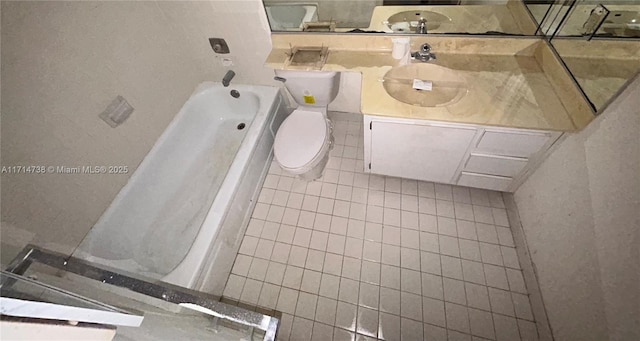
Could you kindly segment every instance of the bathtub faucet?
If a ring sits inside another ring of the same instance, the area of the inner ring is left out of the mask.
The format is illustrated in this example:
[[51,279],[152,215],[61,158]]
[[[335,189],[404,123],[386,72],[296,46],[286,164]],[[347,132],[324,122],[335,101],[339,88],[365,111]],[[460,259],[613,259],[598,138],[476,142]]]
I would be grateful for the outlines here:
[[229,70],[225,75],[222,80],[222,83],[224,87],[228,87],[231,81],[235,75],[235,72],[231,70]]

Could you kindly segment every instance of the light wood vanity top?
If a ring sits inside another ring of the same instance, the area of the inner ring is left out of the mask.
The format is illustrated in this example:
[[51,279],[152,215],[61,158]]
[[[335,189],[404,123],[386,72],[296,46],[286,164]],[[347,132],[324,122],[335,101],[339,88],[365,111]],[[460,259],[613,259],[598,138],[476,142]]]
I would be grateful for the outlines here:
[[429,62],[455,70],[467,81],[467,94],[456,103],[441,107],[420,107],[400,102],[389,95],[384,88],[382,80],[385,74],[399,63],[391,57],[392,37],[379,35],[285,35],[273,34],[273,48],[266,62],[267,67],[282,69],[290,46],[329,45],[329,55],[322,70],[360,72],[362,76],[361,110],[363,114],[520,128],[561,131],[577,131],[587,125],[594,117],[592,110],[565,70],[542,40],[509,38],[423,37],[412,36],[410,49],[415,52],[422,43],[428,42],[437,56],[437,60]]

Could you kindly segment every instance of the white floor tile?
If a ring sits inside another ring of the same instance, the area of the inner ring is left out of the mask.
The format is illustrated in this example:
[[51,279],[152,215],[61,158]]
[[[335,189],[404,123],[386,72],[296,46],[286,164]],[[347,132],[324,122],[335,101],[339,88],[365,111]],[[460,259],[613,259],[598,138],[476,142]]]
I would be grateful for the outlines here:
[[270,261],[265,278],[265,282],[277,285],[281,285],[284,275],[286,269],[286,265],[279,263]]
[[426,273],[422,273],[422,294],[424,297],[428,297],[437,299],[442,300],[444,299],[443,282],[443,278],[440,276]]
[[452,201],[440,200],[436,200],[436,211],[438,216],[441,217],[455,218],[455,214],[453,202]]
[[401,312],[400,307],[400,291],[398,290],[388,288],[384,287],[380,287],[380,296],[379,309],[384,312],[396,315],[400,315]]
[[338,299],[340,281],[340,277],[328,274],[323,273],[321,277],[320,289],[319,290],[319,295],[333,299]]
[[310,340],[313,328],[313,321],[303,318],[296,316],[295,315],[291,331],[290,340]]
[[333,330],[334,328],[330,325],[325,324],[317,322],[315,322],[314,321],[312,334],[311,341],[323,341],[332,340],[333,338]]
[[347,237],[345,244],[344,251],[344,255],[348,257],[360,259],[362,258],[362,250],[364,247],[364,240],[357,238],[351,237]]
[[283,243],[290,244],[292,244],[295,234],[296,227],[290,225],[282,224],[279,229],[278,234],[276,241]]
[[297,246],[292,246],[289,256],[288,264],[303,268],[305,266],[307,254],[309,250],[308,248]]
[[401,267],[404,268],[411,269],[417,271],[421,271],[420,260],[420,251],[418,250],[405,248],[401,248]]
[[437,227],[437,218],[435,215],[429,214],[419,214],[419,227],[420,231],[433,233],[437,233],[438,232]]
[[378,329],[378,311],[362,307],[358,307],[357,326],[356,332],[365,335],[373,337],[377,337]]
[[478,237],[476,229],[476,225],[474,222],[470,221],[463,220],[457,219],[456,222],[458,231],[458,235],[460,239],[461,238],[472,240],[478,240]]
[[424,340],[446,340],[447,338],[447,332],[445,328],[443,328],[428,324],[424,323]]
[[326,251],[329,234],[327,232],[323,232],[314,230],[312,233],[309,248],[312,249],[320,251]]
[[463,275],[462,271],[461,260],[458,258],[441,255],[442,272],[442,276],[456,279],[463,280]]
[[306,292],[314,294],[318,294],[320,285],[321,277],[321,273],[316,271],[310,270],[305,269],[303,272],[303,276],[300,290]]
[[378,285],[380,285],[381,271],[381,264],[377,262],[363,261],[362,264],[360,279],[363,282]]
[[515,316],[514,308],[510,292],[508,291],[493,288],[489,287],[488,289],[491,306],[491,311],[501,314],[511,316]]
[[492,316],[490,312],[469,308],[468,310],[471,334],[475,335],[489,339],[495,339],[495,334]]
[[258,302],[258,306],[264,307],[270,309],[275,309],[280,291],[281,287],[280,285],[276,285],[268,283],[264,283],[262,287]]
[[335,324],[336,313],[337,309],[337,300],[332,299],[324,297],[319,297],[317,303],[315,316],[315,320],[332,326]]
[[436,253],[426,252],[421,252],[421,270],[422,272],[440,275],[442,274],[442,269],[441,264],[440,255]]
[[360,276],[361,266],[362,261],[359,259],[348,257],[344,257],[342,271],[342,277],[351,279],[356,280],[360,280]]
[[447,278],[443,278],[444,296],[444,300],[447,302],[458,303],[456,304],[466,305],[467,303],[466,299],[466,295],[464,287],[464,282],[458,280]]
[[403,268],[401,271],[401,291],[421,295],[422,286],[421,281],[421,272]]
[[382,257],[381,259],[383,264],[391,265],[400,267],[400,248],[401,247],[387,244],[382,244]]
[[400,290],[400,267],[393,266],[389,265],[383,264],[381,266],[381,285],[386,287],[395,289]]
[[385,313],[381,312],[379,316],[379,323],[378,334],[379,338],[386,340],[393,341],[399,341],[401,338],[401,321],[399,316]]
[[447,327],[449,329],[465,333],[469,333],[470,332],[468,312],[467,311],[467,307],[461,305],[445,302],[445,306]]
[[496,314],[493,314],[496,336],[496,341],[516,341],[520,339],[517,322],[515,318]]
[[498,239],[496,230],[494,225],[481,223],[476,223],[477,236],[479,241],[489,243],[498,244]]
[[250,268],[246,277],[260,281],[264,281],[269,263],[269,261],[264,259],[254,258],[251,264]]
[[459,239],[460,254],[461,258],[478,262],[482,261],[479,245],[478,241],[463,239]]
[[306,261],[305,266],[306,269],[322,272],[324,263],[324,260],[326,256],[326,253],[321,251],[315,250],[309,250],[308,252]]
[[458,240],[457,238],[443,235],[439,235],[439,240],[440,254],[447,255],[460,258],[460,254]]
[[247,279],[241,294],[240,299],[242,301],[253,305],[257,305],[263,283],[262,281],[251,279]]
[[295,315],[298,316],[303,317],[307,319],[314,320],[315,314],[318,297],[317,295],[307,293],[303,292],[300,292],[297,303],[296,308]]
[[461,262],[462,263],[463,275],[464,280],[470,282],[478,284],[485,284],[485,275],[483,269],[483,264],[479,262],[476,262],[463,259]]
[[410,319],[406,318],[401,318],[401,340],[405,341],[414,340],[423,340],[423,323]]
[[407,292],[401,292],[401,316],[404,317],[416,320],[422,320],[422,314],[421,295],[418,295]]
[[300,289],[301,281],[302,281],[303,269],[295,266],[287,265],[284,276],[282,286],[293,289],[298,290]]
[[355,332],[356,328],[356,323],[357,305],[351,304],[344,302],[337,302],[336,322],[336,326],[351,331]]
[[442,327],[446,327],[445,316],[444,301],[430,298],[426,297],[423,297],[423,307],[424,317],[423,322]]
[[342,275],[342,270],[343,256],[330,253],[326,253],[323,268],[323,273],[326,273],[338,276]]
[[498,245],[481,242],[480,245],[480,249],[483,263],[503,266],[503,261],[501,251]]
[[404,340],[501,340],[536,339],[537,333],[501,193],[364,173],[363,123],[360,115],[330,113],[334,126],[335,144],[323,175],[319,180],[309,182],[287,175],[273,162],[261,191],[224,291],[224,296],[244,303],[282,311],[283,315],[279,338],[286,340]]
[[359,282],[357,281],[345,278],[341,278],[338,299],[340,301],[358,305],[359,291]]
[[239,254],[237,256],[232,269],[232,273],[236,275],[246,277],[248,273],[253,258],[249,256]]
[[488,290],[486,286],[465,282],[465,288],[468,306],[471,307],[488,311],[490,311],[490,305],[489,301]]
[[365,240],[364,242],[363,249],[363,254],[362,258],[365,260],[376,262],[380,262],[381,260],[382,248],[382,244],[378,242],[374,242]]

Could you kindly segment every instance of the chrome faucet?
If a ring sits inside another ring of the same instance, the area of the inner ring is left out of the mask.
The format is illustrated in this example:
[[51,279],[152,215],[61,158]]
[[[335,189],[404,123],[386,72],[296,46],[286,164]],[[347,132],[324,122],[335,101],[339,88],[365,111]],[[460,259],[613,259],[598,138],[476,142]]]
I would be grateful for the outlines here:
[[423,17],[421,17],[418,22],[415,31],[415,33],[422,34],[426,34],[427,32],[427,20]]
[[222,80],[222,83],[224,87],[228,87],[231,81],[235,75],[235,72],[231,70],[229,70],[225,75]]
[[411,53],[411,57],[415,58],[415,59],[420,61],[423,62],[431,61],[436,59],[436,55],[435,54],[431,52],[431,47],[429,44],[425,43],[423,44],[422,44],[419,50],[415,52]]

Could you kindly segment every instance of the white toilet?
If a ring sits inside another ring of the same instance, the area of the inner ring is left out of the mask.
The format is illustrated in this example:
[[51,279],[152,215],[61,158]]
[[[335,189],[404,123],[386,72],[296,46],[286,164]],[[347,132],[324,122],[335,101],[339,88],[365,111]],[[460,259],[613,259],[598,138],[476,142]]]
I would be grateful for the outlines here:
[[327,107],[335,98],[338,92],[340,76],[337,72],[274,70],[277,76],[286,79],[285,85],[299,106],[284,120],[276,134],[274,145],[274,153],[276,161],[284,171],[308,181],[316,179],[320,177],[327,163],[333,140],[331,123],[327,116]]

